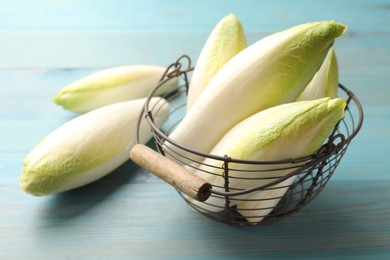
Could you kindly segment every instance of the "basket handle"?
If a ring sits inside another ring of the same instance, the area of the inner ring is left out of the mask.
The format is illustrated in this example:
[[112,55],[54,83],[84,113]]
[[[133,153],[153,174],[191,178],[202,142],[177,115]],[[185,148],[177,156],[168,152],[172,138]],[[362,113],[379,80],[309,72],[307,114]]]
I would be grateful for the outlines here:
[[136,144],[130,152],[130,156],[131,160],[146,170],[163,180],[190,197],[202,202],[208,199],[211,194],[211,185],[200,177],[160,154],[143,144]]

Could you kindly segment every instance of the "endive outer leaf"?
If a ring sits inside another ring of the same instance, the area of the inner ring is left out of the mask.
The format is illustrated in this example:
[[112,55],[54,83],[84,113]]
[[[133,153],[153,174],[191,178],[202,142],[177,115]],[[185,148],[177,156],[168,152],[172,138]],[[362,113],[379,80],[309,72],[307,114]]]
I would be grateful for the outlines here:
[[337,58],[333,46],[329,51],[324,61],[319,70],[297,99],[297,101],[309,100],[316,99],[324,97],[329,97],[333,98],[337,97],[338,93],[338,85],[339,79]]
[[[239,123],[228,132],[210,153],[221,156],[227,155],[233,158],[247,160],[267,161],[272,160],[280,160],[310,155],[320,147],[329,135],[338,121],[343,117],[346,101],[342,98],[331,99],[325,98],[315,100],[296,102],[280,105],[264,110]],[[264,185],[270,182],[271,178],[277,178],[291,172],[291,169],[275,170],[281,165],[266,165],[262,166],[246,164],[229,163],[229,186],[235,189],[246,189]],[[213,188],[223,190],[224,184],[220,162],[209,158],[204,160],[200,167],[195,173],[213,185]],[[194,201],[192,202],[209,211],[221,211],[225,203],[225,199],[211,196],[206,202],[216,206],[207,205]],[[243,199],[250,195],[231,197],[231,206],[238,204],[235,198]],[[263,178],[261,179],[238,179],[234,177],[247,178]]]
[[237,210],[249,223],[256,224],[260,222],[267,216],[268,216],[283,197],[289,188],[293,183],[295,179],[295,175],[279,183],[268,188],[254,193],[245,200],[238,202],[237,206]]
[[211,80],[221,68],[225,64],[234,56],[242,50],[247,47],[245,32],[238,18],[233,14],[229,14],[219,21],[211,33],[202,49],[194,69],[191,79],[190,87],[188,92],[187,105],[187,110],[190,110],[196,100],[207,86]]
[[[271,35],[248,47],[236,55],[222,67],[199,97],[192,108],[176,128],[170,135],[171,139],[184,146],[198,151],[208,153],[213,148],[226,132],[239,122],[261,110],[280,104],[294,101],[313,77],[320,67],[335,39],[344,33],[346,29],[345,25],[331,21],[324,21],[305,24]],[[184,155],[195,160],[199,159],[188,153]],[[175,150],[170,144],[166,144],[167,148]]]
[[[76,188],[94,181],[106,175],[128,160],[130,151],[135,143],[135,130],[139,115],[146,99],[144,98],[130,101],[121,102],[103,107],[77,117],[59,127],[45,138],[28,154],[23,163],[20,185],[23,190],[34,195],[46,195]],[[169,110],[169,105],[163,98],[155,97],[151,99],[151,106],[157,104],[161,107],[154,119],[157,125],[167,118]],[[144,143],[151,137],[151,132],[145,119],[141,120],[140,141]]]
[[[85,113],[103,106],[119,102],[147,97],[149,93],[157,84],[161,78],[166,68],[158,66],[148,65],[128,65],[130,66],[117,67],[99,71],[76,81],[65,87],[57,93],[53,100],[57,104],[70,111],[78,113]],[[157,91],[155,95],[160,95],[177,87],[178,83],[178,78],[173,78]]]

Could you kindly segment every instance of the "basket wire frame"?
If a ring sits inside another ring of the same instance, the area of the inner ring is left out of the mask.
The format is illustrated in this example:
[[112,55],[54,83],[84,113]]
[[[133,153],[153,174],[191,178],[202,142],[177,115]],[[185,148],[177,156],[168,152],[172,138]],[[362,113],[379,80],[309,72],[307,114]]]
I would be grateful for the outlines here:
[[[363,108],[354,93],[339,83],[339,96],[344,97],[347,101],[344,118],[340,120],[326,141],[316,153],[304,157],[274,161],[253,161],[231,158],[227,155],[219,156],[200,152],[181,145],[169,138],[169,134],[174,130],[186,113],[186,97],[189,87],[189,75],[192,71],[191,60],[187,55],[183,55],[175,62],[168,66],[160,81],[148,96],[143,110],[140,115],[138,125],[144,116],[148,120],[153,136],[156,150],[163,155],[167,156],[192,171],[199,170],[200,165],[211,170],[204,170],[208,174],[215,174],[216,167],[220,176],[223,180],[223,185],[218,185],[211,183],[211,197],[221,201],[218,205],[211,205],[207,202],[196,202],[178,191],[185,201],[194,209],[207,217],[216,221],[234,225],[253,225],[267,223],[289,216],[303,208],[321,192],[338,166],[350,143],[359,131],[363,122]],[[154,123],[152,114],[157,114],[164,102],[160,102],[151,107],[149,105],[150,100],[160,86],[178,76],[180,83],[178,88],[162,96],[170,105],[170,114],[166,121],[158,128]],[[247,208],[240,212],[240,204],[245,202],[260,203],[267,200],[274,201],[278,203],[269,207],[255,208]],[[234,178],[263,184],[245,189],[234,187],[229,184]],[[249,196],[261,191],[270,191],[281,189],[280,196],[253,199]],[[218,160],[220,166],[204,165],[204,159]],[[239,169],[240,176],[235,175],[236,165],[247,166],[247,170]],[[185,154],[190,153],[201,157],[200,161],[195,161]],[[175,148],[174,150],[164,145],[165,141],[171,143]],[[136,131],[137,143],[140,135],[137,127]],[[246,216],[243,212],[250,213]]]

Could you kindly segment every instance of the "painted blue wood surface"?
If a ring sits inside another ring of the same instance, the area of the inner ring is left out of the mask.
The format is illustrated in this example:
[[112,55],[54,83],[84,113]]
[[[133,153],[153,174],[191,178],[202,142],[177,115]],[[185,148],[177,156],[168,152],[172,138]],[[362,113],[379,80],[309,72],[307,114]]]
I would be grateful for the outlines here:
[[[0,259],[180,259],[191,256],[195,258],[317,259],[390,259],[390,162],[387,151],[390,144],[390,1],[221,1],[67,1],[3,1],[0,6]],[[243,22],[250,44],[268,34],[304,22],[327,19],[334,19],[349,26],[348,33],[336,42],[336,50],[340,67],[340,80],[358,95],[365,109],[365,120],[362,130],[350,146],[338,169],[323,192],[302,211],[285,220],[255,228],[238,228],[214,222],[191,210],[171,187],[129,162],[105,178],[83,188],[57,195],[39,198],[25,194],[17,187],[23,158],[42,138],[75,115],[56,106],[51,100],[54,94],[67,84],[85,75],[103,68],[126,64],[148,64],[167,65],[185,52],[195,60],[208,34],[218,20],[231,11]]]

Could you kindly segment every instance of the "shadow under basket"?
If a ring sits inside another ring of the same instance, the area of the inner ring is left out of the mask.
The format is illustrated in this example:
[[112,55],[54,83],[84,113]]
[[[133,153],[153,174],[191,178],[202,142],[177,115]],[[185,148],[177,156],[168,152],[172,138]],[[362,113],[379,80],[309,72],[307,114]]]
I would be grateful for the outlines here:
[[[130,156],[133,161],[153,174],[175,187],[186,202],[198,212],[213,220],[233,225],[257,225],[277,220],[290,215],[298,211],[319,194],[331,177],[346,151],[350,143],[360,130],[363,120],[363,109],[357,97],[343,85],[339,84],[339,96],[347,100],[344,118],[340,120],[326,141],[316,153],[305,157],[276,161],[249,161],[232,158],[227,155],[221,157],[192,150],[177,143],[168,137],[186,114],[186,99],[189,86],[189,75],[192,71],[191,62],[189,56],[183,55],[174,63],[169,66],[158,84],[151,92],[140,115],[137,129],[137,144],[140,135],[139,129],[140,123],[145,117],[154,136],[155,150],[141,144],[135,145],[131,152]],[[160,127],[155,124],[152,115],[157,115],[164,101],[159,102],[152,107],[150,101],[156,91],[165,83],[175,78],[179,78],[179,87],[162,97],[170,104],[170,115]],[[213,178],[202,178],[193,173],[200,168],[204,174],[219,173]],[[249,188],[235,187],[233,183],[250,183]],[[205,159],[212,160],[214,166],[204,164]],[[212,179],[216,182],[208,182],[204,179]]]

